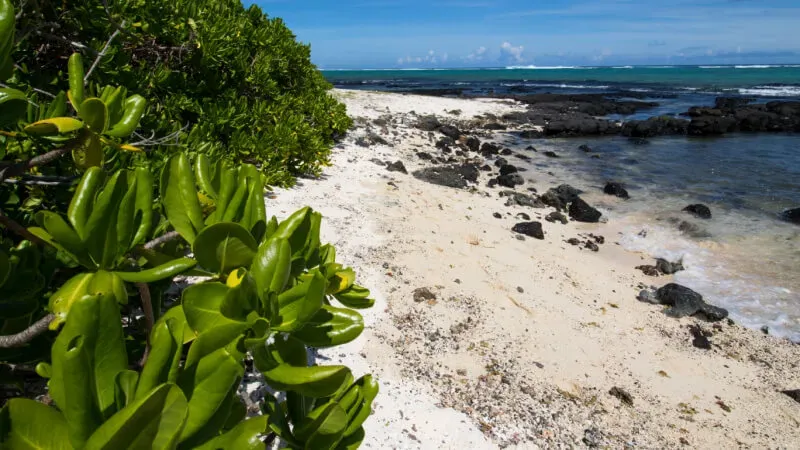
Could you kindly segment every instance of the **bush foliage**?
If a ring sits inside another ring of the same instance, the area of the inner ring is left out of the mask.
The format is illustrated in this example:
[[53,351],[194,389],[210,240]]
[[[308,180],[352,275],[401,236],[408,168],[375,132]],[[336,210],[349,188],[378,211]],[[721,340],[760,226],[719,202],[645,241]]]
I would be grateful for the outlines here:
[[94,0],[78,2],[55,0],[20,1],[24,6],[18,23],[23,35],[14,57],[23,70],[17,72],[21,81],[35,86],[48,86],[52,92],[63,88],[65,62],[71,53],[80,52],[88,62],[105,48],[105,55],[91,74],[91,80],[99,85],[122,86],[147,98],[151,104],[141,124],[141,135],[163,137],[183,130],[177,141],[188,149],[233,162],[247,162],[259,166],[269,184],[289,184],[297,174],[316,174],[327,161],[333,139],[352,125],[343,106],[328,94],[330,86],[310,61],[310,48],[298,42],[280,18],[268,18],[256,5],[245,9],[239,0]]
[[[334,246],[320,242],[321,214],[305,206],[282,221],[267,215],[263,179],[284,180],[293,172],[318,170],[333,132],[346,126],[341,107],[324,94],[326,87],[308,61],[307,48],[297,44],[281,22],[225,2],[145,2],[57,4],[34,0],[19,12],[6,0],[0,0],[0,389],[0,449],[264,449],[278,437],[290,449],[358,449],[379,386],[369,373],[358,378],[344,365],[317,365],[311,356],[318,349],[342,345],[357,339],[365,327],[358,310],[373,306],[369,290],[357,284],[355,271],[338,263]],[[245,374],[263,380],[262,398],[247,406],[239,394]],[[275,44],[249,50],[252,61],[235,52],[246,47],[242,37],[222,32],[226,17],[228,29]],[[162,138],[142,137],[142,127],[178,140],[173,148]],[[177,283],[176,277],[198,277],[189,288]],[[280,146],[268,151],[259,141],[274,139]],[[75,46],[87,53],[64,54]],[[254,118],[259,107],[269,114]],[[169,39],[186,41],[171,47]]]

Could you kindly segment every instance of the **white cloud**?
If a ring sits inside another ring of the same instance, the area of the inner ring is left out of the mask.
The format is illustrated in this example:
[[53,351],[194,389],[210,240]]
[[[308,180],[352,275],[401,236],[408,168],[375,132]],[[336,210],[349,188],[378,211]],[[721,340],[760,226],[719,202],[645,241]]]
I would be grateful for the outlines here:
[[525,58],[523,56],[524,47],[520,45],[515,47],[509,42],[504,42],[500,48],[501,54],[503,59],[508,60],[514,62],[524,62]]
[[410,64],[411,63],[420,64],[424,63],[429,65],[433,65],[442,62],[446,62],[448,58],[448,54],[437,55],[437,52],[434,50],[430,50],[423,56],[419,56],[411,57],[413,56],[400,57],[397,61],[398,65]]
[[485,56],[487,51],[487,47],[481,46],[472,52],[463,59],[465,59],[469,61],[482,61]]

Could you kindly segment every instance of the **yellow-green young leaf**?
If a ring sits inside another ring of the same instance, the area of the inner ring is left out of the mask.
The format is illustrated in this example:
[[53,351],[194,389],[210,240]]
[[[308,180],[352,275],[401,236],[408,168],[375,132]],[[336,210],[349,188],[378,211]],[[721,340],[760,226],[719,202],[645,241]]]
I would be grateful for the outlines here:
[[350,288],[354,283],[356,275],[352,268],[343,269],[335,271],[328,281],[328,286],[326,294],[337,294]]
[[33,400],[22,398],[12,398],[0,412],[0,427],[4,434],[2,444],[3,448],[12,449],[70,450],[74,448],[70,443],[67,425],[61,413],[56,409]]
[[359,285],[353,284],[352,286],[344,291],[334,294],[334,296],[339,302],[348,307],[358,309],[363,309],[372,307],[374,304],[374,299],[369,298],[370,292],[369,290]]
[[84,123],[80,120],[69,117],[58,117],[54,118],[46,119],[27,125],[24,130],[27,134],[39,136],[47,136],[70,133],[80,130],[84,127]]
[[173,228],[188,242],[192,245],[198,233],[204,226],[201,207],[198,200],[194,179],[188,159],[184,153],[180,153],[169,158],[162,169],[160,181],[160,191],[162,195],[162,202],[166,216]]
[[120,411],[99,427],[86,443],[84,450],[101,450],[145,449],[164,450],[177,448],[180,434],[186,422],[188,409],[187,400],[182,391],[176,385],[168,383],[159,386],[147,395]]
[[136,272],[113,272],[126,282],[139,283],[151,283],[173,277],[181,273],[185,273],[194,267],[197,263],[194,259],[186,257],[168,261],[158,266]]
[[106,134],[113,137],[123,138],[127,137],[133,133],[138,125],[146,107],[146,101],[141,95],[133,95],[125,100],[124,107],[124,111],[118,121],[115,119],[110,130],[106,131]]
[[204,444],[196,448],[196,450],[211,450],[226,449],[249,450],[257,450],[266,448],[261,440],[261,435],[266,433],[268,416],[263,415],[244,420],[227,432],[208,441]]
[[371,375],[364,375],[352,386],[359,391],[359,400],[352,408],[348,408],[347,411],[349,420],[348,425],[344,433],[345,437],[357,433],[372,412],[371,408],[372,404],[378,393],[379,387],[377,383]]
[[250,266],[257,249],[258,244],[248,230],[235,223],[222,222],[207,227],[198,234],[192,247],[196,259],[202,267],[217,273],[225,273],[234,268]]
[[68,98],[76,112],[80,113],[80,106],[84,100],[84,68],[81,55],[76,52],[71,55],[68,61],[68,73],[69,83]]
[[104,133],[108,127],[109,119],[108,110],[105,104],[101,99],[95,97],[91,97],[84,100],[80,107],[79,117],[85,122],[89,129],[95,133],[100,134]]
[[337,308],[324,304],[321,309],[306,322],[304,326],[293,333],[294,337],[310,347],[323,348],[341,345],[355,340],[362,332],[364,328],[363,319],[359,313],[351,309]]
[[68,314],[74,303],[84,296],[88,294],[88,290],[93,274],[91,273],[81,273],[71,278],[60,287],[49,299],[49,309],[55,316],[49,327],[52,330],[56,330],[60,325],[66,321]]
[[102,143],[101,142],[99,136],[93,133],[87,133],[81,145],[73,149],[72,152],[73,161],[78,168],[85,169],[93,167],[102,167],[104,156]]

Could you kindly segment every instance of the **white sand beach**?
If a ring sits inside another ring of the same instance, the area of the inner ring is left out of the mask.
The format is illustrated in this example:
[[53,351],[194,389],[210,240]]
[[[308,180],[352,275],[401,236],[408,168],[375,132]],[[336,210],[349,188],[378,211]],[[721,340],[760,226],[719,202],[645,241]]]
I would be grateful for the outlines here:
[[[670,276],[649,277],[633,267],[654,262],[651,258],[622,250],[614,223],[549,223],[543,219],[552,210],[506,205],[497,188],[486,188],[486,175],[471,189],[457,189],[426,183],[410,173],[433,164],[418,157],[417,152],[441,155],[428,133],[411,127],[418,115],[431,114],[464,122],[483,113],[499,114],[524,107],[510,101],[468,100],[342,90],[334,91],[358,124],[333,152],[332,164],[319,179],[300,179],[293,189],[277,189],[267,201],[267,213],[283,218],[305,204],[323,213],[323,239],[337,245],[338,259],[356,269],[360,283],[373,291],[376,307],[364,312],[367,329],[357,342],[324,353],[320,363],[343,361],[357,373],[374,372],[382,386],[373,415],[367,422],[365,448],[432,448],[453,449],[512,448],[800,448],[800,404],[780,391],[800,389],[800,346],[723,320],[712,324],[693,317],[674,319],[663,314],[661,307],[636,300],[642,284],[660,286],[670,282]],[[543,224],[545,239],[519,238],[510,229],[521,220],[514,216],[523,212]],[[522,172],[527,182],[516,190],[534,187],[541,193],[554,186],[546,173]],[[711,349],[695,348],[690,327],[698,325],[711,343]],[[354,143],[368,128],[387,142],[366,147]],[[564,242],[571,238],[598,242],[598,252]],[[378,162],[402,161],[409,173],[391,172]],[[480,141],[493,141],[487,131]]]

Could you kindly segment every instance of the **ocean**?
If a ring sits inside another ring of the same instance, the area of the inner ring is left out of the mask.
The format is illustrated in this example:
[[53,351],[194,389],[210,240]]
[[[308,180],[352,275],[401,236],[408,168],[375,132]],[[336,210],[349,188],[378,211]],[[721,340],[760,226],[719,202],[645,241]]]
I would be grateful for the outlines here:
[[[656,137],[643,146],[621,137],[550,139],[522,139],[511,133],[498,136],[504,144],[519,151],[532,144],[540,153],[532,153],[531,173],[550,172],[554,182],[570,183],[587,190],[586,198],[601,209],[622,233],[614,237],[627,249],[673,260],[683,260],[686,270],[677,274],[675,281],[702,293],[708,302],[727,308],[734,320],[748,327],[765,329],[771,334],[800,342],[800,227],[780,220],[781,211],[800,206],[800,134],[730,134],[716,138]],[[391,70],[323,71],[327,79],[338,88],[420,93],[426,91],[466,96],[545,93],[613,93],[618,97],[658,102],[658,107],[638,111],[635,115],[614,117],[623,121],[659,115],[678,115],[692,106],[710,106],[718,96],[750,97],[757,103],[779,100],[800,101],[800,64],[796,65],[594,67],[525,67],[441,70]],[[606,181],[624,182],[633,198],[625,202],[604,196],[601,190]],[[705,203],[712,209],[712,220],[693,219],[680,210],[690,203]],[[699,228],[690,235],[678,231],[675,219],[693,221]],[[577,149],[582,143],[591,146],[600,157],[595,159]],[[562,158],[554,159],[541,156],[543,150],[553,150]],[[664,283],[653,278],[653,285]]]

